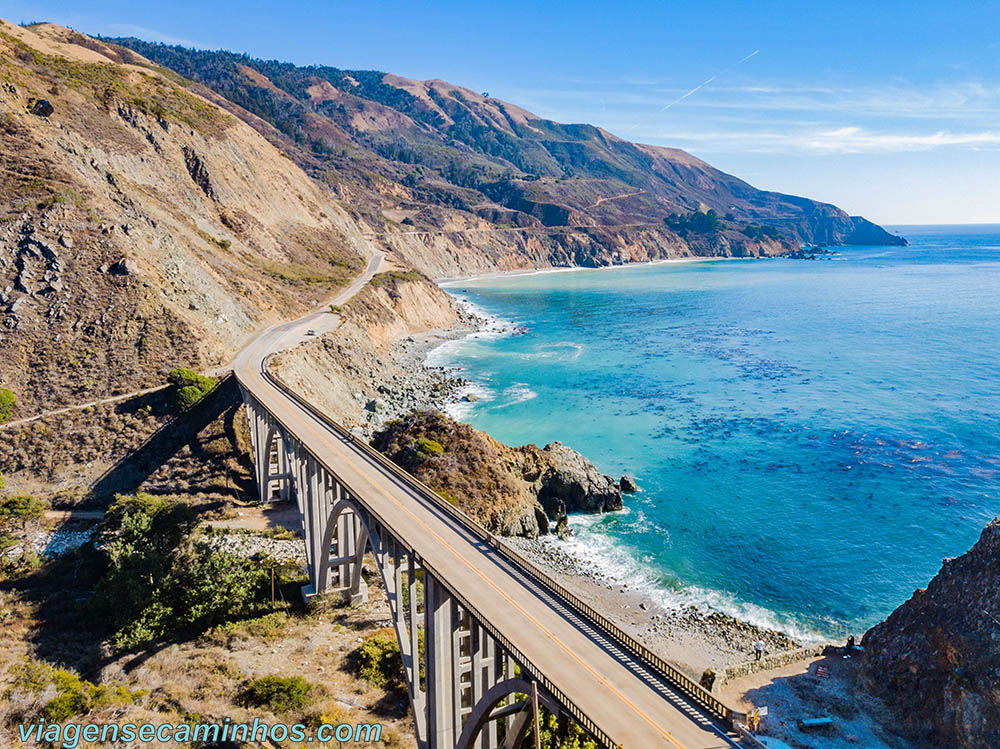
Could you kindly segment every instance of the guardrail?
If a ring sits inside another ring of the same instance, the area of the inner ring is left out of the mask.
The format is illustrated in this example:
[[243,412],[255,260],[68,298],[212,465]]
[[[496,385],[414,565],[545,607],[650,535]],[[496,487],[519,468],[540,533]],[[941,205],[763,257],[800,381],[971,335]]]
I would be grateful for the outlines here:
[[[449,587],[449,591],[481,626],[488,631],[502,649],[521,665],[524,671],[565,708],[577,723],[606,749],[621,749],[621,745],[606,733],[557,686],[532,666],[531,662],[512,641],[507,638],[463,596]],[[372,449],[355,438],[340,425],[316,409],[266,370],[266,365],[263,374],[267,380],[302,407],[340,434],[387,462],[386,468],[423,494],[429,492],[428,497],[463,525],[485,541],[496,537],[442,500],[426,486]],[[422,567],[447,586],[446,577],[421,558]],[[391,524],[370,508],[365,508],[383,527],[391,530]],[[361,498],[344,482],[343,484],[353,496]],[[313,458],[322,464],[324,463],[303,445]],[[336,475],[334,471],[324,464],[325,469]],[[274,416],[280,423],[280,417]]]
[[[262,361],[262,375],[275,387],[300,406],[358,448],[391,474],[419,493],[473,535],[491,546],[512,565],[575,610],[610,638],[693,702],[714,717],[731,726],[745,719],[745,714],[731,708],[702,686],[649,649],[603,614],[597,611],[499,538],[442,498],[436,492],[404,470],[307,401],[269,371],[268,365],[269,355]],[[538,681],[554,692],[553,697],[568,699],[543,677]],[[505,640],[484,620],[483,625],[500,641]],[[590,731],[589,719],[575,718]],[[517,650],[511,644],[508,649]]]

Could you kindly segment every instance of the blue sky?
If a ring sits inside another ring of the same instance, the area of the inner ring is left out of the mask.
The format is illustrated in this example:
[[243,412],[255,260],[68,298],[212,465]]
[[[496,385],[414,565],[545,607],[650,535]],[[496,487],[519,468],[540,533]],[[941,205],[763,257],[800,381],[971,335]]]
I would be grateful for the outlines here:
[[51,20],[92,34],[127,35],[190,46],[245,51],[255,56],[349,68],[380,69],[415,78],[440,78],[497,96],[560,122],[592,122],[630,140],[680,147],[760,187],[821,198],[885,224],[1000,222],[1000,2],[668,2],[436,2],[372,0],[365,2],[124,2],[112,0],[0,2],[0,16],[12,21]]

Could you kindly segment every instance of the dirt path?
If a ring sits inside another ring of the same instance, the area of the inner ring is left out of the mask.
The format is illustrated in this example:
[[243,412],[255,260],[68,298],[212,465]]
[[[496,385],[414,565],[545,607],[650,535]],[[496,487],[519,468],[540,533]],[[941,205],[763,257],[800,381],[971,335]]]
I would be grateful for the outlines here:
[[[165,384],[159,386],[94,400],[80,404],[62,407],[12,421],[0,423],[0,431],[34,422],[48,417],[85,409],[105,404],[129,400],[133,398],[167,389],[172,385]],[[377,250],[373,250],[372,255],[363,273],[352,281],[350,285],[336,294],[307,316],[311,318],[322,312],[328,311],[331,304],[340,305],[345,303],[366,285],[382,266],[385,254]],[[229,364],[206,371],[209,376],[220,377],[232,370],[232,362],[239,356],[238,352]],[[255,342],[271,328],[259,332],[241,349],[240,353]],[[323,332],[327,332],[328,326],[324,326]]]
[[171,385],[163,385],[155,387],[139,390],[129,393],[104,398],[48,411],[13,421],[0,423],[0,431],[33,422],[47,417],[98,406],[104,404],[128,400],[133,398],[167,389]]
[[[609,225],[571,225],[495,228],[443,230],[428,230],[396,231],[364,234],[365,238],[384,238],[396,236],[436,236],[474,234],[503,233],[541,233],[545,234],[572,231],[584,231],[597,229],[661,228],[665,225],[657,221],[636,223]],[[605,197],[598,202],[626,197],[627,194]]]
[[599,198],[595,203],[587,207],[587,210],[597,207],[606,202],[621,199],[638,195],[645,192],[643,189],[631,192]]

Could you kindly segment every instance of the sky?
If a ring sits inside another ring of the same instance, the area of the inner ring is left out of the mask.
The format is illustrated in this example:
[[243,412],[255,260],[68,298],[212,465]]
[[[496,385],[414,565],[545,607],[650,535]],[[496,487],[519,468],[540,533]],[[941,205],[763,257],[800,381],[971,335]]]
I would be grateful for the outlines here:
[[883,224],[944,223],[1000,223],[1000,2],[841,1],[837,2],[590,2],[440,0],[275,3],[190,0],[150,3],[117,0],[0,2],[0,16],[12,22],[53,21],[93,35],[132,36],[171,44],[246,52],[256,57],[353,69],[378,69],[418,79],[438,78],[485,92],[560,122],[589,122],[633,141],[681,148],[757,186],[827,201]]

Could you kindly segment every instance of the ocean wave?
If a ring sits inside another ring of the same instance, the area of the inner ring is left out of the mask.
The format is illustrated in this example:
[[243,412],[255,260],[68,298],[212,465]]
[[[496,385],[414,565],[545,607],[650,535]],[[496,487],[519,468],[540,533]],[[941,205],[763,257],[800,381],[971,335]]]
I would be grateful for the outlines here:
[[[692,607],[704,613],[717,611],[758,626],[783,632],[801,642],[808,643],[821,641],[826,638],[819,628],[789,616],[780,614],[764,607],[739,599],[729,592],[682,584],[676,576],[658,569],[647,559],[638,558],[632,551],[624,547],[613,536],[598,529],[602,519],[602,515],[574,515],[569,519],[573,534],[564,540],[551,536],[540,537],[538,541],[572,556],[587,575],[600,582],[611,584],[641,593],[653,603],[667,610],[678,610]],[[615,516],[623,520],[626,526],[642,527],[645,521],[640,511],[626,507]]]
[[534,399],[538,394],[525,384],[521,383],[517,383],[503,389],[497,398],[500,402],[489,407],[494,410],[508,407]]
[[495,399],[495,393],[487,386],[478,382],[471,381],[456,392],[457,400],[445,406],[444,413],[457,421],[466,421],[475,409],[485,403],[489,403]]

